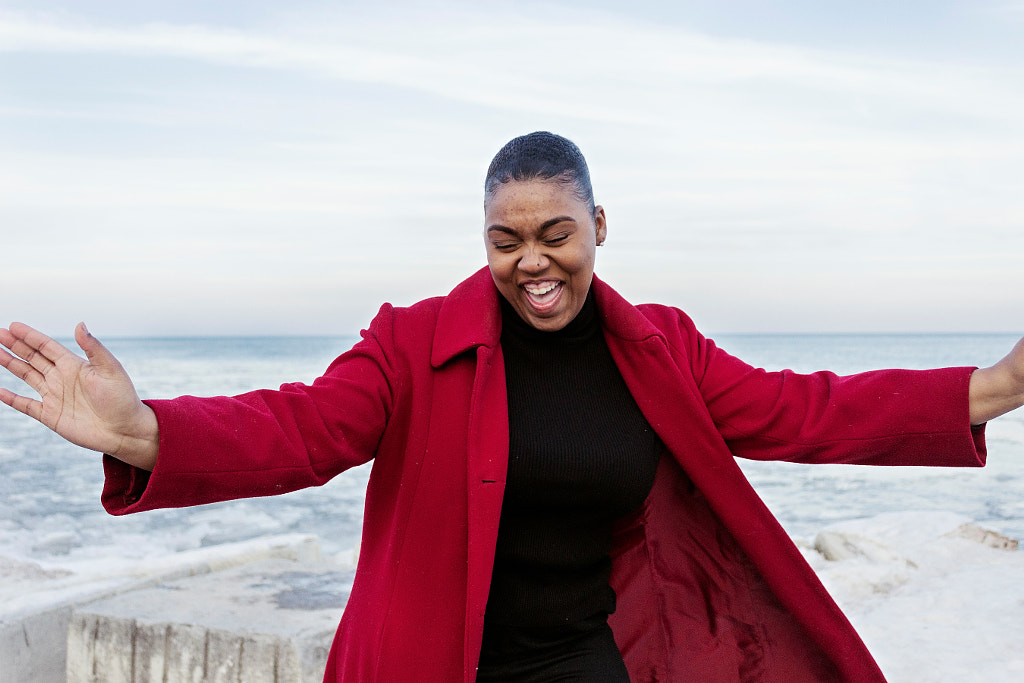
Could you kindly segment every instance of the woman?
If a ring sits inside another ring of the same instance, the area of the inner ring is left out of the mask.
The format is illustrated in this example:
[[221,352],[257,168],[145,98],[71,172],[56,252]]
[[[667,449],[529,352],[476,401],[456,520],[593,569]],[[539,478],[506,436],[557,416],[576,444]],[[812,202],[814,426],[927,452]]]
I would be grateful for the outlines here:
[[679,310],[657,305],[632,306],[593,275],[595,253],[608,231],[603,208],[594,205],[586,163],[573,143],[546,132],[511,140],[491,163],[485,187],[485,237],[488,265],[447,294],[403,309],[384,305],[356,346],[335,361],[312,386],[295,384],[239,396],[140,402],[120,364],[80,325],[74,333],[87,362],[24,324],[0,331],[1,363],[40,394],[39,402],[0,389],[0,399],[80,445],[106,453],[103,503],[114,514],[279,493],[322,483],[348,468],[375,458],[367,492],[363,539],[355,583],[327,663],[326,681],[410,680],[771,681],[884,680],[864,645],[734,463],[734,456],[807,462],[980,466],[985,459],[983,422],[1024,404],[1024,339],[999,364],[982,370],[882,371],[847,377],[766,373],[720,351]]

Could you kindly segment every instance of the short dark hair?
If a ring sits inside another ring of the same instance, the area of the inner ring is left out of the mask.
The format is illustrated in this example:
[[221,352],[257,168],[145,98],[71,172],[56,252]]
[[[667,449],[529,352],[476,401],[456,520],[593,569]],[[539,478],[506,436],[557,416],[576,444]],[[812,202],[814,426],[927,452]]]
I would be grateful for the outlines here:
[[485,202],[497,189],[499,185],[513,181],[536,180],[551,180],[572,185],[579,199],[588,205],[590,212],[596,210],[588,166],[582,153],[574,143],[563,137],[549,132],[539,131],[515,138],[500,149],[491,162],[485,180]]

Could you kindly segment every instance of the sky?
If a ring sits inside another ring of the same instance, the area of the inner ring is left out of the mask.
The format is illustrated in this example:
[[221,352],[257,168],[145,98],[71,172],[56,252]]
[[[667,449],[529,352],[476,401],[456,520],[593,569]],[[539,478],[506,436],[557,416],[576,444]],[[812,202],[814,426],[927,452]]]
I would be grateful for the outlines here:
[[596,198],[608,216],[608,240],[598,252],[597,273],[633,302],[656,301],[685,309],[705,333],[790,332],[1024,331],[1024,0],[810,2],[612,2],[366,2],[145,0],[0,0],[0,324],[19,319],[60,337],[83,319],[97,336],[353,334],[366,325],[383,301],[403,305],[444,293],[484,264],[482,182],[490,158],[511,137],[549,129],[575,140],[589,160]]

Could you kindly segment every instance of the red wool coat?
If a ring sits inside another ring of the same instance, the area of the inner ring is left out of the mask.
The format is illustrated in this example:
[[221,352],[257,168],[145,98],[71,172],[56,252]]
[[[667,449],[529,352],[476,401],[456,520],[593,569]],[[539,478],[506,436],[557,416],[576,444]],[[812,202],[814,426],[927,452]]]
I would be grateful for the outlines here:
[[[846,377],[763,372],[721,351],[679,310],[659,305],[633,306],[595,277],[594,286],[600,318],[611,353],[637,403],[666,446],[652,492],[640,510],[617,525],[611,579],[619,601],[611,624],[633,681],[769,682],[882,681],[882,675],[856,633],[737,467],[733,457],[864,464],[981,466],[985,459],[983,429],[970,429],[968,415],[969,368],[928,371],[882,371]],[[183,398],[151,402],[160,425],[160,456],[152,475],[107,458],[103,504],[114,514],[274,494],[323,483],[348,468],[376,458],[368,484],[362,546],[354,585],[329,658],[326,681],[474,681],[500,512],[508,451],[507,406],[500,338],[499,296],[485,268],[450,293],[403,309],[384,305],[360,341],[310,386],[290,385],[231,398]]]

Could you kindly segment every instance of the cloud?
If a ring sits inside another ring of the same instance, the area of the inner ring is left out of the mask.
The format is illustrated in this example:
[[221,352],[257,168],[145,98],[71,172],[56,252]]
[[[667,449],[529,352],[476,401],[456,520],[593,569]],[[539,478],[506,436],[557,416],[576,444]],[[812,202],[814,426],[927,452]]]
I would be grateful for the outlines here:
[[[600,270],[639,299],[677,301],[718,281],[698,304],[748,330],[751,310],[776,310],[775,299],[812,307],[815,297],[855,307],[856,283],[867,275],[893,289],[881,302],[865,284],[865,298],[880,309],[923,296],[924,286],[962,291],[955,301],[981,300],[985,281],[1004,287],[1022,250],[1024,205],[1015,182],[1024,152],[1022,86],[1012,61],[999,68],[723,37],[607,13],[536,14],[536,6],[503,6],[486,10],[406,12],[395,18],[376,8],[330,15],[293,13],[239,29],[206,24],[114,23],[62,15],[0,13],[0,57],[19,64],[0,112],[0,224],[17,226],[13,245],[29,262],[50,263],[50,271],[20,277],[55,282],[38,301],[53,299],[74,280],[103,281],[106,295],[120,295],[115,272],[153,273],[155,300],[173,308],[182,296],[209,320],[242,290],[274,292],[281,311],[298,310],[323,286],[317,302],[351,289],[369,300],[409,301],[434,293],[482,262],[479,246],[480,181],[490,153],[512,135],[543,127],[574,137],[588,155],[599,199],[609,212],[611,232]],[[949,273],[948,285],[929,265]]]
[[1007,1],[989,3],[974,7],[975,11],[987,13],[1004,17],[1015,17],[1020,18],[1024,17],[1024,3],[1020,0],[1009,0]]
[[[595,14],[569,25],[535,20],[516,14],[415,14],[389,20],[384,29],[380,19],[359,17],[329,29],[293,28],[280,34],[196,25],[146,24],[127,27],[96,26],[86,22],[10,13],[0,15],[0,51],[78,53],[171,57],[239,67],[296,71],[313,77],[386,85],[430,93],[468,104],[606,122],[671,126],[676,114],[717,107],[725,97],[786,110],[795,102],[847,110],[855,118],[869,118],[883,110],[940,111],[977,119],[1012,119],[1024,104],[1020,86],[993,69],[891,59],[766,43],[710,37],[682,29],[627,22],[613,15]],[[616,92],[615,98],[601,98],[602,92]],[[710,97],[715,107],[701,106]]]

